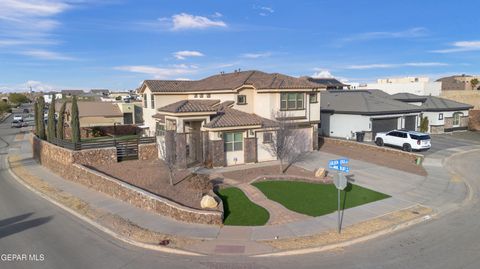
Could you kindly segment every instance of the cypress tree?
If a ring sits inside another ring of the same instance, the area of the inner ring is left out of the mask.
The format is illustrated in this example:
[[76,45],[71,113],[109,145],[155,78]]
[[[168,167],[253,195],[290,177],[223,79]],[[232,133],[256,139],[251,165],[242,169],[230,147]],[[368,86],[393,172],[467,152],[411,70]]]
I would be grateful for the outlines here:
[[79,114],[77,101],[77,97],[73,96],[71,108],[71,134],[72,142],[76,143],[81,141],[80,140],[80,131]]
[[66,108],[66,102],[63,102],[59,112],[57,124],[57,138],[59,139],[63,139],[64,137],[64,115]]
[[47,132],[47,140],[50,142],[54,141],[52,140],[56,137],[56,133],[55,114],[55,95],[52,95],[52,100],[49,109],[48,115]]
[[45,105],[45,101],[43,97],[44,96],[40,96],[38,102],[38,126],[38,134],[37,134],[40,139],[45,140],[46,136],[45,129],[44,115]]
[[39,122],[38,101],[35,101],[34,106],[34,114],[35,130],[35,135],[39,136]]

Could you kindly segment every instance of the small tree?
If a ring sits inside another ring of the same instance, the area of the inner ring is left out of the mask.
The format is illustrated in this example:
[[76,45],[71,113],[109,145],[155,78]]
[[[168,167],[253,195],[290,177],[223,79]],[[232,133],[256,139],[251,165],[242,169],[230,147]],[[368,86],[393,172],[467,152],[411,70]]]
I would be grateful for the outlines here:
[[79,114],[77,101],[77,97],[73,96],[71,108],[71,136],[72,142],[76,143],[80,142],[81,139],[80,134],[80,129]]
[[48,114],[47,131],[47,140],[50,142],[52,142],[55,137],[56,139],[56,132],[55,113],[55,95],[53,95],[52,98],[50,105]]
[[26,103],[30,100],[26,97],[26,95],[18,93],[10,93],[8,97],[9,101],[12,103],[17,104]]
[[61,107],[59,111],[56,131],[57,133],[57,138],[59,139],[63,139],[64,137],[64,116],[66,108],[66,102],[63,102]]
[[293,121],[289,119],[289,115],[283,111],[274,113],[274,118],[278,119],[276,129],[272,133],[272,140],[268,143],[265,144],[265,148],[271,155],[276,157],[280,162],[280,171],[282,174],[294,163],[302,159],[301,158],[307,150],[307,145],[306,144],[309,140],[306,134],[298,129],[298,125]]
[[159,138],[159,152],[160,156],[168,170],[169,176],[170,185],[172,186],[175,184],[173,183],[174,179],[176,170],[176,149],[175,145],[176,141],[176,131],[166,131],[164,136]]
[[38,100],[34,102],[34,116],[35,130],[35,134],[38,136],[40,132],[39,127],[40,126],[39,121],[39,114],[38,110],[39,106],[38,104]]
[[476,78],[475,78],[470,81],[472,89],[473,90],[475,90],[478,84],[479,84],[479,80]]
[[420,123],[420,132],[427,132],[429,127],[429,122],[428,117],[425,117],[421,116]]
[[43,96],[42,96],[38,98],[38,106],[36,112],[38,115],[37,114],[37,119],[38,121],[36,123],[38,127],[38,131],[37,135],[40,139],[45,140],[46,136],[45,129],[45,121],[44,117],[45,103]]

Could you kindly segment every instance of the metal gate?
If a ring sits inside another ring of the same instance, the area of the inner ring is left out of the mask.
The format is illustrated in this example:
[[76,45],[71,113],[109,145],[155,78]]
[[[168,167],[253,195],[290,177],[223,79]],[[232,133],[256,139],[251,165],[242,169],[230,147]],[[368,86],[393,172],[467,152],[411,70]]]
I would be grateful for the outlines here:
[[138,159],[138,140],[136,139],[130,139],[132,140],[115,141],[115,145],[117,152],[117,161],[129,160]]
[[372,119],[372,134],[374,138],[378,132],[384,132],[394,130],[398,128],[398,118],[384,118],[380,119]]

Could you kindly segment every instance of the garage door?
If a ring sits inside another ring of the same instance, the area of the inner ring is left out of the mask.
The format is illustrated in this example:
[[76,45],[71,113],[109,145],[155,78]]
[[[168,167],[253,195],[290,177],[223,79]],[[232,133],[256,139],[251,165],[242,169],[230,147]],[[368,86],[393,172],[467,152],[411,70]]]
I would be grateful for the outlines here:
[[397,129],[398,118],[383,118],[381,119],[372,119],[372,133],[373,137],[375,137],[376,133],[389,131]]
[[405,129],[409,131],[416,131],[416,116],[406,116],[405,119]]

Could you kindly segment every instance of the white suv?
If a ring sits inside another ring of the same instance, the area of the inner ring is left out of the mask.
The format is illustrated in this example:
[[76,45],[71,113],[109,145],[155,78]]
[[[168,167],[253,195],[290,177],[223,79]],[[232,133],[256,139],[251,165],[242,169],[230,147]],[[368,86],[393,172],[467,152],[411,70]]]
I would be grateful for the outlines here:
[[13,120],[16,121],[22,121],[23,120],[23,116],[21,115],[14,115]]
[[428,134],[412,131],[392,130],[394,131],[377,133],[375,137],[375,143],[379,146],[388,145],[400,147],[405,151],[409,152],[413,150],[428,150],[431,146],[431,139]]

